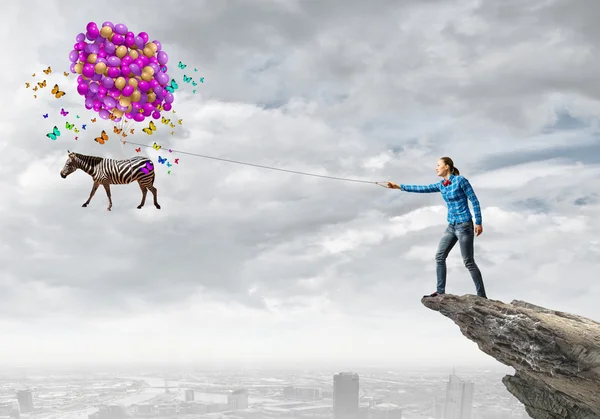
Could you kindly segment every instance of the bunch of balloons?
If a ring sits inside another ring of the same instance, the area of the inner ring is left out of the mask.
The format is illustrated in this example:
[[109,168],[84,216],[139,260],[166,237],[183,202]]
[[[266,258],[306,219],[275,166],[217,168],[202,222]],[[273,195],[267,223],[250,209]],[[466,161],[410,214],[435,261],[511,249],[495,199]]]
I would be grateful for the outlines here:
[[148,116],[158,120],[161,116],[160,109],[170,112],[174,98],[173,93],[167,89],[170,79],[167,70],[168,55],[162,49],[161,43],[156,40],[148,43],[149,35],[145,32],[140,32],[137,36],[123,24],[114,25],[110,22],[104,22],[100,30],[95,22],[88,22],[85,34],[79,32],[73,49],[69,54],[70,72],[79,74],[77,92],[85,98],[85,107],[98,113],[100,119],[113,119],[117,123],[124,117],[141,123]]

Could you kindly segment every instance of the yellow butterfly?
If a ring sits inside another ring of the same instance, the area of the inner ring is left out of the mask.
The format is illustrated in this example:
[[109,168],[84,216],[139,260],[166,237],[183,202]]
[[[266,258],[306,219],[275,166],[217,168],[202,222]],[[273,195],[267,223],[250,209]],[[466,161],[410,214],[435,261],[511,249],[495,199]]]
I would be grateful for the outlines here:
[[172,113],[176,113],[176,112],[173,108]]
[[170,131],[172,132],[169,134],[174,135],[174,131]]
[[28,82],[24,83],[26,84],[26,88],[29,88],[30,87],[30,83]]
[[38,90],[38,86],[36,86],[31,90],[36,91]]
[[182,121],[184,120],[180,119],[178,121],[179,126],[180,125],[182,125]]
[[97,142],[101,144],[105,144],[105,143],[109,138],[105,130],[102,130],[100,137],[96,137],[95,140]]
[[80,129],[75,128],[74,127],[74,132],[77,133],[81,132],[78,130]]
[[69,73],[65,72],[63,72],[64,76],[67,77],[69,76]]
[[92,121],[90,122],[95,123],[96,122],[96,118],[94,118],[90,120]]
[[154,142],[153,147],[155,150],[160,150],[161,148],[161,146],[156,143],[155,144]]
[[117,134],[121,134],[122,133],[122,129],[120,129],[115,126],[113,128],[113,132]]
[[153,121],[150,121],[149,123],[149,127],[147,128],[143,128],[142,131],[149,135],[152,135],[154,130],[155,132],[156,130],[156,126]]
[[66,94],[64,91],[60,91],[59,88],[60,87],[56,84],[55,84],[51,92],[53,94],[54,94],[57,99],[60,98]]
[[47,84],[46,80],[41,81],[43,82],[39,82],[37,83],[40,88],[43,88],[47,86]]
[[175,124],[171,123],[170,122],[170,127],[173,128],[175,128]]
[[34,95],[34,98],[37,99],[37,95]]
[[36,73],[34,73],[33,72],[32,77],[36,77]]
[[42,71],[46,74],[50,74],[52,71],[51,67],[50,66],[45,70]]
[[156,108],[158,111],[162,111],[163,110],[163,106],[164,105],[160,104],[156,106]]
[[168,125],[170,123],[170,119],[167,119],[163,116],[161,120],[162,123],[166,125]]

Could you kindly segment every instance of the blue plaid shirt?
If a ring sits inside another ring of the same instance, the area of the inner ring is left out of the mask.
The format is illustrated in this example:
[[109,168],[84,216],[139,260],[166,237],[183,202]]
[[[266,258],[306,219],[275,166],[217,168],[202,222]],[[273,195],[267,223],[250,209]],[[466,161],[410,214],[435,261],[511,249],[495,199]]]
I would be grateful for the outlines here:
[[407,192],[426,193],[440,192],[448,207],[447,221],[452,224],[470,221],[472,217],[468,204],[468,200],[471,201],[475,215],[475,225],[482,225],[482,219],[480,205],[471,185],[465,177],[458,175],[451,175],[449,179],[451,183],[447,186],[443,186],[443,180],[437,183],[426,185],[407,185],[403,184],[399,185],[402,190]]

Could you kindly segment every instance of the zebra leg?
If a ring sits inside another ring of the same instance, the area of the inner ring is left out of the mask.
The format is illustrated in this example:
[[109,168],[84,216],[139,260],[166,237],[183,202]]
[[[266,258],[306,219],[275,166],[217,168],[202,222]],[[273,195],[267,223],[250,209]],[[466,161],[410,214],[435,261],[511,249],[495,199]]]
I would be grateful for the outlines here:
[[99,183],[95,182],[94,182],[90,195],[88,199],[82,206],[83,207],[87,207],[95,193],[96,193],[97,188],[99,187]]
[[157,189],[153,186],[151,186],[147,188],[152,192],[154,199],[154,204],[157,209],[161,209],[161,207],[158,203],[157,198]]
[[137,208],[137,209],[141,209],[144,206],[147,193],[147,187],[143,185],[142,184],[139,180],[138,183],[142,192],[142,200],[140,204]]
[[109,207],[108,205],[107,211],[111,211],[112,205],[111,193],[110,188],[110,184],[108,183],[103,183],[109,202]]

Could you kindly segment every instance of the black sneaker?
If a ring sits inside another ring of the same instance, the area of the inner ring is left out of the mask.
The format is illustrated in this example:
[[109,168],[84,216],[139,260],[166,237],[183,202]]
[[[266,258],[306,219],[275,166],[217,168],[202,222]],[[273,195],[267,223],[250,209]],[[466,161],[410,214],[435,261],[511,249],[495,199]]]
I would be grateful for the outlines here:
[[423,298],[435,297],[443,295],[443,293],[441,294],[437,292],[435,292],[429,295],[424,295]]

